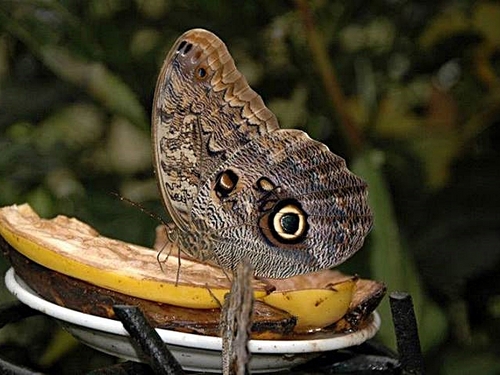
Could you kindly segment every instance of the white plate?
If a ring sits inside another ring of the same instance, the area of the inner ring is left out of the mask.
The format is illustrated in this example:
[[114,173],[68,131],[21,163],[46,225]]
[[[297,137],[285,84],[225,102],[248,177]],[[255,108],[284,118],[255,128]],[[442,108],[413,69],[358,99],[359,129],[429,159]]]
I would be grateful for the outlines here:
[[[59,306],[43,299],[26,285],[15,273],[14,269],[10,268],[5,275],[5,282],[7,287],[19,300],[32,308],[57,319],[65,329],[82,342],[98,350],[129,360],[140,361],[140,357],[131,343],[127,332],[119,321],[87,314]],[[370,322],[363,330],[347,334],[333,334],[327,338],[308,340],[249,340],[249,348],[252,354],[250,368],[253,373],[277,371],[285,370],[305,362],[325,351],[335,350],[360,344],[373,337],[380,327],[380,317],[375,311]],[[162,329],[155,329],[185,370],[212,372],[221,372],[221,356],[222,340],[218,337],[191,334]]]

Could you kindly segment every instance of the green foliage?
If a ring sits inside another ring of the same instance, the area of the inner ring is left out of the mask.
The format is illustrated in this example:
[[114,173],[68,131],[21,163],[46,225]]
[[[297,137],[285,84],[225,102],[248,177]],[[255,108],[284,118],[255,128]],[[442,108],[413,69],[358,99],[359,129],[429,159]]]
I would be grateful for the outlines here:
[[[423,344],[431,373],[498,372],[500,317],[498,311],[500,250],[499,186],[500,52],[500,5],[492,1],[433,2],[403,1],[258,1],[250,2],[216,1],[139,0],[45,1],[0,1],[0,205],[28,202],[41,214],[48,217],[58,214],[74,215],[92,225],[103,234],[142,244],[151,244],[156,223],[134,207],[125,205],[110,193],[116,192],[139,203],[149,210],[162,214],[151,165],[148,120],[156,77],[167,50],[182,32],[193,27],[204,27],[217,33],[227,44],[240,69],[280,119],[283,127],[301,127],[348,159],[354,170],[367,180],[376,224],[365,248],[342,267],[386,282],[390,290],[408,290],[413,296]],[[71,357],[57,342],[38,357],[47,367]],[[386,345],[395,345],[387,301],[380,307],[384,325],[379,337]],[[8,340],[0,331],[0,345]]]

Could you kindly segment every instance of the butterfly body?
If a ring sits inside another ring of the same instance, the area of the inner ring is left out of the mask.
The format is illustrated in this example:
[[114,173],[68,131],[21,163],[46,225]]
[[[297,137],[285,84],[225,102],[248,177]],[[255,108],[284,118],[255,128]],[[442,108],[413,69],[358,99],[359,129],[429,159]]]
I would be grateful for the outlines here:
[[347,169],[344,160],[330,151],[324,144],[313,140],[303,131],[280,129],[276,118],[237,70],[227,49],[220,39],[206,30],[195,29],[187,32],[178,39],[167,56],[158,80],[153,109],[153,142],[157,177],[163,200],[177,227],[177,234],[182,250],[193,257],[219,265],[226,269],[233,270],[244,256],[250,260],[257,276],[280,278],[331,267],[344,261],[360,248],[372,224],[372,216],[366,201],[366,183]]

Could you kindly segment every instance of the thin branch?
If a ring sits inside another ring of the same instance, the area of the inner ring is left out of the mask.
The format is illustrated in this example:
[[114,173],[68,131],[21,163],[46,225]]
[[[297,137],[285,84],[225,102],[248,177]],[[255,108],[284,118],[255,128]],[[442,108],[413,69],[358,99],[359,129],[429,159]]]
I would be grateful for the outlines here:
[[364,142],[363,135],[348,112],[348,108],[344,94],[337,79],[337,75],[328,55],[327,49],[322,36],[315,26],[314,20],[307,0],[296,0],[295,2],[304,27],[310,50],[316,66],[320,74],[327,94],[331,102],[333,108],[337,114],[345,137],[351,149],[356,153],[362,150]]

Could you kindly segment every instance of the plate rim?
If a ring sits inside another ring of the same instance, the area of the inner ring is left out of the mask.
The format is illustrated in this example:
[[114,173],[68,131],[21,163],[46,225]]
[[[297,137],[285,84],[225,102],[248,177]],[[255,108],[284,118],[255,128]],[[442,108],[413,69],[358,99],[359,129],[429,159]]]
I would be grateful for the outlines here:
[[[5,284],[7,288],[18,300],[32,308],[59,320],[89,329],[122,336],[130,336],[120,321],[88,314],[61,306],[44,299],[31,289],[15,272],[12,266],[5,274]],[[249,352],[263,354],[287,354],[320,352],[336,350],[360,344],[373,337],[380,330],[381,320],[379,314],[374,310],[370,323],[363,329],[355,332],[343,334],[334,334],[330,337],[310,340],[306,339],[296,340],[249,340]],[[166,344],[209,350],[222,351],[222,341],[220,337],[186,333],[170,330],[154,328]]]

